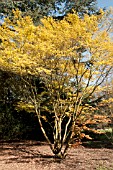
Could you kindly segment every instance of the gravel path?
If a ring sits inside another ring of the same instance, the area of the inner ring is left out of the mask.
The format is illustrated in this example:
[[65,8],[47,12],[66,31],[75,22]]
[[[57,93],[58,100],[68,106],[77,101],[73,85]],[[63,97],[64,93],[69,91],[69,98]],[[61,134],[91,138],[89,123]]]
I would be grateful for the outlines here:
[[54,159],[49,147],[49,146],[43,143],[31,141],[24,141],[20,142],[11,142],[13,143],[0,142],[0,170],[99,170],[99,167],[108,168],[108,170],[113,170],[113,149],[107,149],[103,148],[99,149],[95,149],[91,148],[91,149],[80,146],[77,148],[71,148],[66,158],[67,159],[61,160],[63,161],[56,160]]

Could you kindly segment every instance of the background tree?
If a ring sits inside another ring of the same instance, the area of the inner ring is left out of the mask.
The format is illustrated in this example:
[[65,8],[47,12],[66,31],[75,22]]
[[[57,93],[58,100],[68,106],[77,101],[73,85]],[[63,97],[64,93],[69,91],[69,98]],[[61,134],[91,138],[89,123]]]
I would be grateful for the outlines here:
[[37,117],[33,110],[23,110],[18,109],[15,107],[21,99],[23,91],[27,96],[27,90],[25,93],[25,83],[22,81],[21,80],[20,76],[6,71],[0,70],[0,95],[0,139],[3,140],[12,140],[17,139],[15,140],[25,139],[29,139],[42,140],[44,139],[43,135],[40,130],[40,126],[39,128]]
[[98,107],[98,111],[101,113],[99,114],[105,116],[109,118],[109,122],[104,122],[102,125],[102,129],[106,131],[105,137],[106,136],[108,141],[113,145],[113,82],[112,71],[110,75],[106,80],[103,87],[102,88],[101,93],[105,94],[104,95],[104,96],[103,100],[100,103]]
[[[1,54],[0,65],[2,70],[6,70],[20,75],[26,86],[25,85],[26,91],[17,106],[35,109],[41,129],[45,137],[49,144],[52,151],[56,156],[61,158],[64,157],[71,142],[86,136],[82,131],[87,128],[87,121],[90,120],[90,114],[93,108],[89,103],[93,102],[93,97],[98,98],[97,93],[98,88],[105,80],[112,68],[113,64],[113,48],[112,50],[113,43],[106,29],[99,28],[103,11],[101,11],[101,15],[97,16],[94,15],[90,16],[86,15],[81,20],[76,13],[70,14],[61,21],[57,21],[50,17],[41,20],[42,24],[36,27],[33,23],[30,17],[21,17],[20,11],[16,10],[14,13],[14,18],[11,22],[8,18],[0,29],[0,35],[2,40],[1,47]],[[53,135],[53,145],[46,130],[43,125],[44,120],[51,128]],[[36,81],[39,76],[41,82],[45,84],[44,91],[40,92],[37,91]],[[11,25],[15,31],[10,30]],[[27,95],[25,94],[27,89]]]
[[96,0],[87,0],[83,1],[79,0],[75,1],[76,0],[67,1],[69,0],[45,0],[9,0],[2,0],[0,3],[0,13],[3,13],[4,15],[12,17],[12,10],[18,8],[21,12],[22,10],[23,16],[28,15],[32,17],[35,24],[38,24],[40,19],[41,18],[42,18],[49,15],[53,16],[58,19],[62,19],[68,13],[72,12],[72,9],[76,10],[80,15],[83,15],[85,13],[91,14],[95,12],[97,12],[96,4]]

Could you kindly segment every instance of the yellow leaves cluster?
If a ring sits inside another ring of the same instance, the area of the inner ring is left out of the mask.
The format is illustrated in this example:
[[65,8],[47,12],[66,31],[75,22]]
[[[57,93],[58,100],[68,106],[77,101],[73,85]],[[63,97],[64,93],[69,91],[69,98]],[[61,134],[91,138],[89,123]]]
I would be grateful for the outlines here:
[[109,107],[113,105],[113,98],[109,97],[111,98],[105,99],[101,102],[104,104],[109,104]]
[[[78,76],[83,74],[85,79],[89,78],[90,74],[88,71],[84,74],[85,67],[85,66],[76,63],[76,70],[71,61],[72,57],[78,61],[82,60],[81,56],[77,51],[80,49],[84,49],[90,53],[90,57],[94,59],[94,66],[92,67],[98,68],[96,71],[98,72],[99,68],[99,66],[104,65],[109,65],[113,64],[113,48],[112,50],[113,43],[105,30],[99,30],[98,25],[98,20],[99,20],[98,16],[93,16],[95,15],[90,16],[86,15],[81,20],[76,13],[70,14],[60,21],[56,21],[51,17],[43,18],[41,21],[41,25],[35,27],[32,20],[29,16],[21,17],[21,12],[18,10],[14,11],[14,17],[13,21],[6,19],[5,23],[0,28],[0,39],[2,39],[1,48],[1,65],[13,71],[25,73],[27,68],[31,74],[39,73],[39,70],[49,73],[52,68],[55,68],[55,64],[59,69],[67,71],[71,75],[75,75],[78,71]],[[103,14],[101,10],[101,18]],[[54,65],[53,67],[50,65]],[[67,67],[67,69],[64,68]]]
[[31,103],[27,103],[20,101],[22,102],[18,102],[16,106],[16,110],[19,111],[20,110],[24,110],[28,112],[34,112],[34,107]]

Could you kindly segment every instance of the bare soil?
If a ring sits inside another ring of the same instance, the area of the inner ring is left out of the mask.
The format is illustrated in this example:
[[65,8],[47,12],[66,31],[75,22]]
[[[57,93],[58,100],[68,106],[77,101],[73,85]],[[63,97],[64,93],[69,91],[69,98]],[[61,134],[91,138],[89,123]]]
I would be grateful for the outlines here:
[[48,145],[45,143],[33,141],[22,141],[20,142],[0,142],[0,170],[99,170],[100,168],[101,167],[106,168],[110,170],[113,170],[113,148],[109,149],[105,148],[88,148],[81,146],[80,146],[76,148],[70,148],[70,149],[66,158],[66,159],[61,160],[55,159]]

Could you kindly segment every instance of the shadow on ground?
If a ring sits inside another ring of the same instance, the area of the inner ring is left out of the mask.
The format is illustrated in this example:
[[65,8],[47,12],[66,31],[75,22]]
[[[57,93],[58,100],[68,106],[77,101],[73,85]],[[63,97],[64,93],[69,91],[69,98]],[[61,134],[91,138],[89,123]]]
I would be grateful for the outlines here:
[[[16,162],[21,163],[21,162],[26,163],[32,160],[37,158],[50,159],[50,158],[52,159],[55,157],[51,154],[47,154],[47,153],[45,154],[40,152],[37,147],[45,145],[45,143],[43,142],[36,142],[24,141],[20,142],[14,141],[4,142],[6,141],[1,141],[0,144],[0,156],[4,157],[1,161],[6,161],[6,163]],[[8,157],[8,159],[6,158],[5,157]]]
[[113,169],[113,162],[112,164],[113,156],[113,151],[112,149],[100,148],[88,148],[81,146],[77,148],[70,148],[69,152],[66,158],[66,159],[61,160],[54,158],[54,156],[51,151],[47,143],[34,141],[10,141],[8,142],[4,141],[0,141],[0,158],[1,156],[0,165],[1,165],[7,169],[13,166],[13,167],[18,165],[18,166],[17,170],[21,169],[24,170],[26,169],[24,168],[36,170],[36,168],[40,168],[41,166],[41,170],[45,169],[46,170],[55,170],[59,169],[64,170],[75,170],[75,169],[79,170],[83,170],[94,169],[99,166],[101,165],[108,166],[112,169]]

